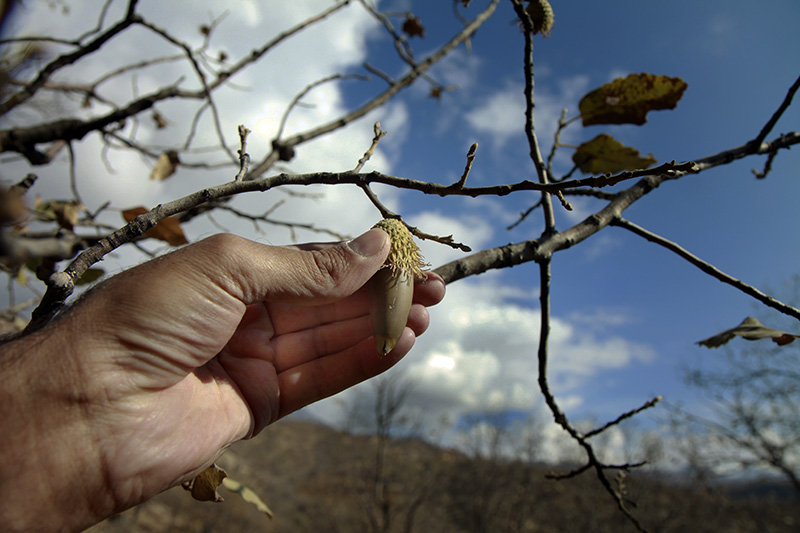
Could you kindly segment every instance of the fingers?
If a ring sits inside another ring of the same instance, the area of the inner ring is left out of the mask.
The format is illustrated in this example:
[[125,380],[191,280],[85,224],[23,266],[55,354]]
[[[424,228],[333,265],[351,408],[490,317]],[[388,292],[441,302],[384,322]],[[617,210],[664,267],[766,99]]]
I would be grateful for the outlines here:
[[281,392],[278,418],[283,417],[309,404],[333,395],[387,370],[399,361],[410,350],[414,343],[414,335],[407,327],[392,352],[382,358],[377,357],[375,346],[371,339],[366,339],[348,350],[313,360],[287,370],[277,375]]
[[[313,327],[319,324],[331,323],[367,315],[369,311],[369,304],[368,291],[363,287],[350,297],[338,302],[312,307],[299,307],[295,305],[280,303],[269,303],[269,309],[275,331],[278,335]],[[437,304],[444,298],[445,288],[442,278],[433,273],[428,273],[428,279],[416,281],[413,302],[427,307]]]
[[[372,336],[370,319],[366,315],[345,321],[320,326],[299,331],[274,338],[270,347],[273,354],[273,361],[277,371],[282,372],[301,365],[314,359],[349,349]],[[412,307],[406,327],[411,330],[415,337],[424,333],[428,328],[430,321],[429,313],[425,307],[418,304]],[[373,350],[373,357],[379,357],[377,350]]]
[[313,250],[300,250],[292,248],[266,246],[244,240],[235,251],[235,261],[220,264],[225,270],[218,277],[221,283],[234,294],[241,295],[242,301],[248,304],[263,300],[267,301],[311,305],[317,305],[338,300],[350,295],[363,285],[381,267],[390,249],[389,237],[381,230],[372,230],[349,242]]

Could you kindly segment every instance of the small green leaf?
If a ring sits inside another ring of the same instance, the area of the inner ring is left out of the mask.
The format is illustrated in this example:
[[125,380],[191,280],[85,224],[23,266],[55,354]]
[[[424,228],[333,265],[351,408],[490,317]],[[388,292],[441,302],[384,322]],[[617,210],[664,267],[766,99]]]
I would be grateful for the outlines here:
[[625,78],[618,78],[590,92],[581,99],[579,106],[584,126],[599,124],[644,124],[647,119],[647,113],[652,110],[674,109],[688,85],[682,78],[641,73],[629,75]]
[[608,134],[600,134],[592,140],[580,145],[572,156],[573,161],[583,174],[593,174],[614,173],[626,170],[636,170],[650,167],[657,162],[653,155],[640,156],[638,150],[624,145]]

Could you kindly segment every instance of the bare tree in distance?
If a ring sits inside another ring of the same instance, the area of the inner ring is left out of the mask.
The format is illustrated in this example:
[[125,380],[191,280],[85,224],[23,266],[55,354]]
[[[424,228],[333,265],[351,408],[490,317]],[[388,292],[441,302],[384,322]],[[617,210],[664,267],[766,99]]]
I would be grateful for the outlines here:
[[[408,396],[413,390],[413,384],[400,373],[374,379],[369,390],[361,390],[345,408],[344,427],[357,434],[371,435],[370,444],[374,444],[373,450],[364,450],[364,461],[358,470],[351,473],[355,490],[360,493],[370,530],[374,532],[413,531],[414,520],[433,483],[433,470],[425,468],[413,454],[403,454],[404,446],[391,446],[396,440],[417,440],[420,429],[420,419],[409,406]],[[411,491],[401,485],[397,479],[410,471],[422,468]]]
[[[783,480],[800,495],[800,353],[795,342],[784,346],[766,342],[745,343],[740,339],[712,352],[685,371],[687,383],[708,399],[709,408],[700,412],[682,404],[672,405],[670,411],[674,431],[678,441],[675,448],[682,451],[698,479],[712,485],[717,474],[739,477],[743,474],[758,478],[766,474]],[[770,315],[765,321],[792,328],[792,320]],[[800,278],[794,276],[789,291],[795,301],[800,293]]]
[[[434,270],[450,283],[489,271],[535,262],[539,270],[541,323],[537,353],[539,390],[554,419],[582,449],[584,461],[577,469],[556,477],[567,478],[591,472],[636,530],[646,530],[613,479],[618,474],[643,463],[608,464],[600,459],[592,439],[659,402],[658,396],[591,430],[581,432],[563,410],[547,379],[550,358],[552,258],[612,225],[663,247],[707,274],[790,318],[800,320],[800,311],[739,280],[673,242],[624,218],[624,211],[668,181],[691,180],[706,171],[749,156],[768,156],[761,178],[768,174],[774,157],[800,142],[800,131],[776,135],[773,131],[800,87],[800,76],[747,143],[688,161],[660,164],[641,160],[618,167],[592,167],[595,146],[586,146],[575,163],[588,177],[555,176],[551,165],[558,141],[549,155],[542,152],[535,125],[533,36],[551,31],[534,13],[547,2],[510,0],[525,38],[520,67],[525,76],[525,137],[536,176],[493,185],[472,186],[467,183],[477,147],[470,148],[460,180],[441,184],[419,178],[361,171],[385,133],[375,123],[373,140],[351,170],[290,173],[281,165],[292,160],[299,146],[335,132],[384,105],[413,83],[427,83],[435,98],[450,89],[429,76],[431,68],[458,47],[470,45],[472,36],[496,10],[501,0],[453,3],[463,26],[422,58],[413,53],[412,37],[425,29],[410,12],[399,19],[379,11],[369,1],[341,1],[233,57],[215,44],[214,37],[223,18],[201,25],[202,43],[195,47],[173,34],[165,23],[143,17],[135,0],[129,0],[116,18],[110,15],[121,3],[110,0],[98,6],[95,27],[68,40],[24,35],[0,41],[3,50],[0,149],[4,161],[26,161],[30,175],[19,175],[2,196],[0,255],[10,282],[36,287],[25,275],[32,267],[47,289],[29,302],[11,302],[4,316],[23,336],[44,326],[61,312],[78,284],[90,279],[94,264],[119,248],[135,246],[150,254],[141,241],[150,238],[177,245],[186,241],[180,226],[201,216],[226,211],[256,223],[306,229],[337,236],[336,230],[277,219],[270,208],[258,216],[236,210],[235,197],[250,192],[275,192],[294,184],[357,185],[381,217],[401,218],[381,201],[375,183],[435,196],[504,197],[531,190],[542,196],[522,218],[541,213],[545,231],[518,242],[473,252],[455,236],[428,234],[424,228],[409,227],[414,235],[471,253]],[[247,150],[251,125],[244,124],[235,131],[226,131],[218,99],[220,92],[235,86],[237,76],[253,67],[280,46],[343,9],[362,9],[380,23],[406,71],[394,78],[377,66],[365,63],[363,74],[329,75],[307,85],[290,103],[268,153],[252,154]],[[84,205],[75,164],[81,143],[94,138],[103,144],[96,158],[106,162],[109,151],[131,151],[152,163],[154,179],[165,180],[178,171],[204,170],[217,173],[218,182],[143,211],[126,210],[127,224],[119,228],[107,204]],[[370,84],[371,95],[341,115],[296,133],[284,134],[286,119],[322,84],[363,79],[368,74],[381,81],[380,89]],[[668,99],[632,103],[632,117],[621,119],[636,124],[642,109],[673,108],[682,93],[681,80],[632,76],[619,85],[608,84],[587,95],[580,103],[583,124],[621,123],[602,114],[626,98],[627,83],[675,83]],[[119,66],[93,78],[80,76],[82,64],[134,30],[162,43],[171,52]],[[22,206],[25,193],[35,180],[36,168],[54,163],[61,156],[68,162],[63,179],[69,183],[72,199],[48,198],[29,212]],[[555,227],[555,209],[570,209],[570,196],[590,196],[604,205],[579,223],[560,230]],[[184,105],[183,116],[191,117],[167,145],[150,145],[143,132],[160,130],[166,122],[162,107]],[[164,79],[162,86],[140,90],[136,81],[166,65],[180,75]],[[53,95],[62,97],[64,116],[54,117],[36,110]],[[120,83],[134,86],[125,101],[115,101],[105,87]],[[200,123],[214,133],[215,146],[196,145]],[[27,324],[19,319],[28,304],[37,306]],[[610,139],[598,137],[604,149],[618,150]],[[620,189],[608,193],[601,187],[622,184]],[[573,122],[562,119],[557,135]]]

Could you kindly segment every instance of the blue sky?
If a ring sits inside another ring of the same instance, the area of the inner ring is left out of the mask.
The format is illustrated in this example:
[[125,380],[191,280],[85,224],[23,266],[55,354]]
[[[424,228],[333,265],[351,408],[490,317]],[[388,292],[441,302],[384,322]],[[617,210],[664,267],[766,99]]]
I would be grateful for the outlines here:
[[[550,39],[536,37],[534,47],[537,130],[546,154],[561,108],[576,116],[578,100],[588,91],[616,77],[644,71],[683,78],[690,86],[675,110],[651,112],[645,126],[569,126],[561,140],[576,145],[604,131],[663,162],[691,160],[744,144],[759,132],[800,72],[800,2],[785,0],[758,4],[749,1],[603,2],[554,2],[556,23]],[[553,262],[554,338],[551,363],[555,391],[571,418],[607,419],[661,394],[672,403],[697,401],[682,383],[681,368],[715,355],[694,343],[757,312],[749,298],[710,278],[674,255],[619,228],[607,228],[574,248],[557,254]],[[512,182],[535,177],[523,131],[522,35],[515,25],[511,4],[506,0],[473,40],[470,52],[461,46],[431,72],[440,83],[459,86],[437,101],[428,97],[429,86],[420,81],[388,105],[342,131],[300,147],[288,168],[297,172],[351,168],[369,144],[372,122],[379,119],[388,133],[368,167],[399,176],[449,183],[460,176],[469,145],[478,141],[478,155],[468,181],[474,185]],[[433,415],[453,418],[484,409],[545,416],[536,385],[535,343],[538,326],[538,268],[533,264],[453,283],[443,304],[432,310],[432,327],[397,370],[415,383],[414,406]],[[625,217],[678,243],[728,273],[784,299],[783,283],[797,271],[800,245],[798,208],[800,155],[796,150],[779,153],[768,179],[756,181],[749,169],[762,167],[765,158],[753,158],[664,185],[626,211]],[[242,89],[221,93],[218,99],[229,143],[235,140],[235,124],[244,123],[254,130],[249,149],[255,160],[265,152],[285,104],[309,82],[336,72],[361,72],[365,60],[398,78],[404,71],[382,29],[355,3],[301,38],[281,46],[271,58],[234,80]],[[537,237],[543,228],[540,211],[509,232],[504,228],[538,198],[531,192],[498,199],[432,198],[378,187],[382,200],[426,232],[448,234],[478,249]],[[159,203],[228,179],[228,173],[182,170],[165,183],[147,181],[150,163],[123,153],[111,154],[114,175],[99,161],[97,140],[90,137],[78,151],[82,190],[92,209],[109,197],[118,208]],[[320,0],[266,5],[245,0],[224,19],[212,42],[235,58],[261,41],[331,3]],[[341,187],[318,187],[325,200],[289,201],[274,214],[285,219],[308,220],[353,235],[367,229],[379,215],[359,191]],[[352,107],[383,88],[381,79],[366,83],[350,81],[324,86],[305,99],[315,105],[295,111],[286,128],[297,132]],[[417,59],[423,57],[460,29],[449,1],[381,1],[381,10],[414,11],[426,28],[425,39],[412,38]],[[200,2],[193,8],[142,0],[139,11],[191,42],[199,42],[196,26],[229,8],[222,2]],[[35,4],[28,23],[39,32],[58,34],[94,24],[91,2],[75,2],[67,19]],[[213,221],[199,220],[185,228],[193,241],[223,228],[275,245],[292,242],[288,233],[276,228],[258,234],[249,223],[221,214]],[[80,66],[92,73],[102,72],[119,59],[169,51],[159,40],[138,35],[108,45],[108,55]],[[67,196],[64,161],[42,170],[36,193],[49,197]],[[566,229],[599,208],[603,203],[575,199],[576,212],[568,213],[556,205],[557,228]],[[177,77],[167,68],[138,76],[140,93]],[[439,245],[422,243],[427,258],[435,267],[462,254]],[[337,418],[344,396],[310,408],[306,414],[330,421]],[[795,103],[768,138],[800,128],[800,109]],[[242,197],[236,205],[256,213],[285,195]],[[136,252],[120,252],[103,264],[111,272],[143,260]],[[149,132],[143,124],[143,134],[152,144],[175,140],[175,130]],[[555,174],[564,174],[570,167],[571,149],[560,148]],[[166,105],[159,108],[174,125],[186,112]],[[489,2],[475,1],[460,12],[470,19]],[[121,97],[132,89],[127,80],[109,88]],[[200,130],[198,140],[214,142],[213,127]],[[299,232],[298,240],[321,240],[321,235]],[[76,70],[64,73],[65,78],[87,75]],[[21,163],[8,172],[26,172]]]

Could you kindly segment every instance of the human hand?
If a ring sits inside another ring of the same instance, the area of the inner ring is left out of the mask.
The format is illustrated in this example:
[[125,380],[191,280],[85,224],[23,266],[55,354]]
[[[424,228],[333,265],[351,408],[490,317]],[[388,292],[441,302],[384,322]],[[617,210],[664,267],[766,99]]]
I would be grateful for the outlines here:
[[[418,285],[407,328],[391,354],[379,359],[371,334],[365,282],[380,268],[390,248],[387,236],[377,229],[347,244],[309,245],[295,248],[266,246],[229,235],[215,236],[139,266],[106,281],[81,300],[69,313],[37,334],[8,345],[18,352],[0,358],[2,372],[11,371],[25,387],[8,388],[14,400],[0,410],[13,442],[0,457],[0,491],[7,493],[10,479],[25,480],[14,488],[30,501],[28,490],[48,493],[38,500],[72,515],[73,526],[83,527],[141,502],[205,469],[233,442],[253,436],[270,423],[304,406],[387,370],[410,350],[416,336],[424,332],[430,320],[425,307],[441,301],[445,285],[436,274]],[[25,461],[11,461],[14,451],[28,454]],[[34,513],[41,522],[40,508]]]

